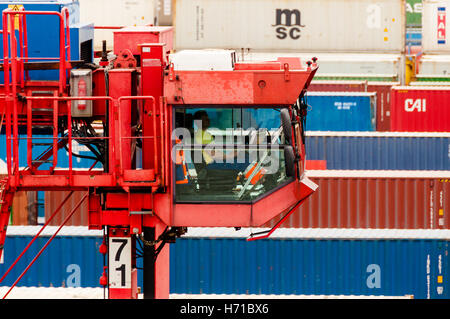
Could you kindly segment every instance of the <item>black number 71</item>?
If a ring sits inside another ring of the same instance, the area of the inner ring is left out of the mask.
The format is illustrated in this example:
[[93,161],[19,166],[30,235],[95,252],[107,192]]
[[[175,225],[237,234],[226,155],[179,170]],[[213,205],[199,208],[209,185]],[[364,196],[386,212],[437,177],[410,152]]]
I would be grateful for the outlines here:
[[[115,257],[115,261],[120,261],[120,256],[124,248],[128,242],[128,240],[126,239],[112,239],[112,242],[115,243],[120,243],[120,245],[116,253]],[[125,264],[120,265],[122,266],[116,268],[115,270],[121,272],[121,286],[125,286]]]

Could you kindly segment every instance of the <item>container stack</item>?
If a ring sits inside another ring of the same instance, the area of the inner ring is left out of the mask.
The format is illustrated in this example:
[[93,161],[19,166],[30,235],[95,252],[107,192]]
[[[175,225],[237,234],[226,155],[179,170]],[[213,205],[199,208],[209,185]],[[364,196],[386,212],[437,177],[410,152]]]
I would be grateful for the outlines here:
[[[174,46],[177,51],[208,48],[236,50],[238,60],[243,61],[297,56],[304,64],[316,56],[320,67],[307,93],[308,110],[306,129],[307,176],[320,187],[300,209],[291,215],[268,240],[246,241],[250,233],[261,229],[190,228],[187,234],[171,246],[170,293],[175,294],[199,294],[353,296],[377,296],[428,299],[448,299],[450,295],[449,265],[450,209],[450,89],[446,87],[450,70],[450,32],[445,32],[448,18],[441,18],[450,12],[450,0],[288,0],[282,1],[240,0],[156,0],[155,21],[160,25],[172,25],[176,28]],[[51,214],[60,201],[51,191],[45,194],[45,216]],[[68,224],[75,226],[87,226],[87,209],[83,208]],[[98,257],[92,257],[92,264],[82,265],[82,273],[87,276],[93,271],[97,274]],[[57,278],[40,285],[70,284],[70,280]],[[281,216],[261,226],[262,229],[272,228]],[[83,280],[81,286],[97,285],[97,281]],[[98,245],[99,239],[89,237],[90,245]],[[64,263],[72,265],[69,257]],[[19,230],[14,238],[22,236]],[[70,248],[75,252],[80,246]],[[60,225],[57,219],[52,225]]]
[[416,81],[412,84],[417,85],[438,86],[447,85],[450,79],[448,71],[450,67],[450,37],[447,30],[449,25],[447,16],[449,15],[450,5],[450,1],[446,0],[422,0],[423,7],[422,18],[422,53],[416,74]]
[[[286,1],[281,6],[278,2],[244,1],[226,4],[223,0],[197,1],[182,0],[176,2],[176,11],[190,13],[176,16],[175,26],[177,31],[176,48],[180,50],[206,47],[235,49],[240,60],[275,59],[279,56],[298,56],[304,63],[313,57],[318,57],[319,69],[307,93],[308,113],[306,123],[307,175],[320,186],[318,191],[274,233],[272,239],[250,242],[244,241],[248,233],[226,229],[190,229],[187,237],[171,249],[175,264],[187,263],[187,267],[177,269],[171,289],[174,293],[350,295],[426,298],[448,298],[450,288],[448,278],[448,212],[450,208],[450,134],[446,90],[418,86],[413,80],[422,78],[415,63],[423,41],[421,23],[413,19],[407,20],[406,14],[419,11],[419,1]],[[262,227],[272,227],[284,216],[280,216]],[[330,17],[337,15],[350,17],[339,21]]]

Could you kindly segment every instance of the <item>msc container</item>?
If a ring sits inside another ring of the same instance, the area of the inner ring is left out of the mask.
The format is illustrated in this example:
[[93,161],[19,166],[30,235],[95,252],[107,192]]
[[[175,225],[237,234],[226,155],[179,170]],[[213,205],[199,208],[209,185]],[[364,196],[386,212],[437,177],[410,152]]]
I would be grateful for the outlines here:
[[333,235],[321,240],[321,234],[303,236],[303,229],[288,233],[280,231],[277,238],[247,242],[244,238],[228,238],[220,234],[220,230],[210,231],[202,237],[200,229],[200,235],[178,240],[171,248],[171,271],[170,292],[180,294],[267,294],[308,295],[399,296],[420,299],[446,299],[450,296],[448,274],[449,258],[448,254],[449,244],[448,239],[363,239],[352,239],[352,233],[347,234],[349,239],[332,239]]
[[175,48],[179,50],[184,49],[214,48],[264,50],[285,50],[309,52],[319,51],[328,52],[369,52],[402,53],[405,48],[405,13],[404,0],[305,0],[300,2],[295,0],[273,1],[248,0],[244,1],[215,0],[176,0],[174,22],[176,43]]
[[392,87],[391,96],[391,131],[442,132],[450,132],[450,87],[408,86]]
[[[450,171],[344,171],[324,170],[322,171],[307,171],[307,176],[319,186],[317,191],[294,213],[293,212],[280,227],[287,228],[326,228],[393,229],[449,229],[450,197]],[[285,215],[281,214],[276,218],[270,221],[263,227],[271,227]]]
[[434,53],[441,54],[449,54],[450,52],[449,16],[450,12],[450,0],[423,0],[422,3],[423,7],[422,18],[422,49],[424,54]]
[[375,131],[376,94],[377,93],[355,92],[307,92],[307,102],[309,106],[306,124],[306,130],[311,131]]
[[153,1],[141,0],[126,1],[120,0],[78,0],[80,4],[80,21],[86,23],[92,23],[95,25],[94,48],[95,51],[102,51],[102,41],[106,40],[107,46],[107,50],[113,50],[113,31],[119,27],[142,26],[155,23],[155,6]]
[[333,170],[446,170],[450,171],[450,133],[369,132],[327,132],[307,131],[306,136],[306,152],[308,160],[322,161],[326,163],[326,168]]
[[268,51],[264,52],[258,52],[243,50],[236,50],[236,56],[239,61],[265,61],[275,60],[279,57],[299,57],[304,64],[316,56],[319,67],[313,80],[344,81],[367,81],[400,82],[404,77],[404,71],[405,57],[401,54],[352,53],[341,53],[337,54],[328,52],[317,52],[311,51],[306,53],[296,52],[286,52],[280,51],[272,52]]

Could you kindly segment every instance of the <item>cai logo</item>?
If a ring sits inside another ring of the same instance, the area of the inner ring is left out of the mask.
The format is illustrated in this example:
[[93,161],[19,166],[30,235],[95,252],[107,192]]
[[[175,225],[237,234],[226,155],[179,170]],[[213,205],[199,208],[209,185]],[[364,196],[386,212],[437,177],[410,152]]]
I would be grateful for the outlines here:
[[300,10],[296,9],[276,9],[275,16],[275,24],[271,25],[275,27],[276,37],[282,40],[288,38],[288,37],[294,40],[300,39],[301,35],[301,28],[306,26],[301,24],[301,14]]
[[414,111],[421,112],[426,112],[426,99],[405,99],[404,106],[405,111],[408,112],[416,112]]

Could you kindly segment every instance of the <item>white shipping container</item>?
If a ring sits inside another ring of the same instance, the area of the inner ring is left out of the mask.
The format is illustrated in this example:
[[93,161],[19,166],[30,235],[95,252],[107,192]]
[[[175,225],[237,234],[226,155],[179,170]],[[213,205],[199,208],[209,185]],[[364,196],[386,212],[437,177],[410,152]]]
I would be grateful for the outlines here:
[[244,0],[176,0],[174,19],[175,33],[175,46],[177,50],[186,49],[213,48],[263,50],[307,52],[311,51],[334,52],[366,52],[403,53],[405,48],[405,0]]
[[319,66],[316,76],[340,77],[351,76],[364,76],[390,78],[400,82],[404,77],[404,55],[398,54],[376,54],[350,53],[344,54],[322,53],[318,52],[314,53],[275,52],[247,52],[237,51],[236,57],[238,61],[272,61],[277,59],[277,57],[299,57],[303,64],[315,57],[319,58],[317,62]]
[[423,0],[422,27],[422,49],[423,53],[437,53],[450,54],[450,21],[449,23],[450,15],[450,0]]
[[[101,26],[140,26],[154,23],[155,13],[155,7],[154,0],[79,0],[80,6],[80,19],[82,23],[94,23],[94,27]],[[102,40],[107,40],[107,49],[110,50],[113,48],[113,33],[114,29],[95,29],[94,34],[94,50],[101,51],[102,47]]]
[[431,76],[435,76],[435,77],[444,75],[446,76],[450,76],[450,54],[446,55],[446,54],[437,55],[423,54],[419,61],[419,69],[418,76],[424,75]]

